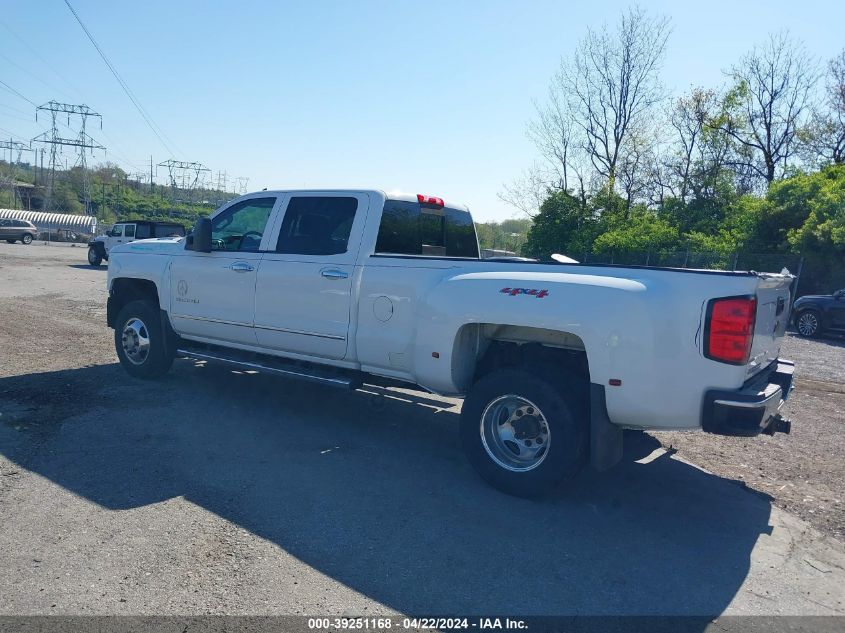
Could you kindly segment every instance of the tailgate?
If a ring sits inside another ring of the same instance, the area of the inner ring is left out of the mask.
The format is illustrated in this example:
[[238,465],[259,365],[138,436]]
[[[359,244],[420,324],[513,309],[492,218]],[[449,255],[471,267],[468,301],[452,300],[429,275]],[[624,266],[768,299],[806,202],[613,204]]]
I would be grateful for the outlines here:
[[788,274],[778,274],[758,273],[757,301],[757,309],[754,334],[747,373],[749,377],[766,367],[778,358],[781,342],[787,328],[791,303],[790,290],[794,277]]

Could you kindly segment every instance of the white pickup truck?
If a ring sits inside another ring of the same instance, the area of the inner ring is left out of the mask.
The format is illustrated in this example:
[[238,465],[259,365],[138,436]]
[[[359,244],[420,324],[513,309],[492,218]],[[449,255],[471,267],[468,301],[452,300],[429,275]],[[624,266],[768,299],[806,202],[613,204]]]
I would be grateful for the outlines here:
[[794,365],[777,357],[789,316],[791,275],[482,259],[468,208],[425,195],[386,194],[377,190],[328,190],[324,191],[264,191],[237,198],[199,221],[188,237],[137,241],[111,249],[107,324],[115,330],[116,351],[122,365],[133,377],[152,378],[167,372],[176,357],[200,358],[350,389],[367,383],[417,385],[434,393],[464,397],[459,433],[469,461],[488,482],[509,494],[538,496],[576,473],[588,462],[603,470],[621,458],[622,429],[697,429],[725,435],[789,432],[790,424],[777,413],[791,388]]

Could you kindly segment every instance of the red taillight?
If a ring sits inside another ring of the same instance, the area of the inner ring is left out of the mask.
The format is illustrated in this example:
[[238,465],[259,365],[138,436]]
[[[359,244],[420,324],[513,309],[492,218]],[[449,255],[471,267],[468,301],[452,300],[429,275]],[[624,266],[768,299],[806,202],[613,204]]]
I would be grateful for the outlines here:
[[430,196],[426,196],[422,194],[418,194],[417,197],[420,204],[425,204],[439,207],[441,208],[445,206],[445,204],[442,198]]
[[737,365],[745,365],[748,361],[753,341],[757,302],[756,297],[733,297],[712,300],[708,306],[705,334],[705,356],[714,360]]

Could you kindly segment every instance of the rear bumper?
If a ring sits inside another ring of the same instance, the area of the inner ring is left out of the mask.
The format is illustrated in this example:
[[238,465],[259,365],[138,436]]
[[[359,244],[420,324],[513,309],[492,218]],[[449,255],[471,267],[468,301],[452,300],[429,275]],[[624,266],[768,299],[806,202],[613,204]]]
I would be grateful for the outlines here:
[[738,390],[709,390],[705,393],[702,417],[702,427],[704,431],[716,434],[732,436],[756,436],[762,432],[771,433],[778,431],[788,432],[789,424],[780,418],[779,411],[791,391],[794,372],[794,362],[778,359],[766,370],[755,376]]

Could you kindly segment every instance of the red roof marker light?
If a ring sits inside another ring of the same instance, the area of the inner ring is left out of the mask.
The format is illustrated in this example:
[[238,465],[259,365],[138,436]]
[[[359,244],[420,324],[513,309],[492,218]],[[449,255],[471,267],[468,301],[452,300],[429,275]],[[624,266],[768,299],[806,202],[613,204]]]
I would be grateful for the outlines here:
[[431,196],[426,196],[422,194],[417,194],[417,198],[419,203],[439,207],[441,208],[445,206],[444,200],[442,198]]

